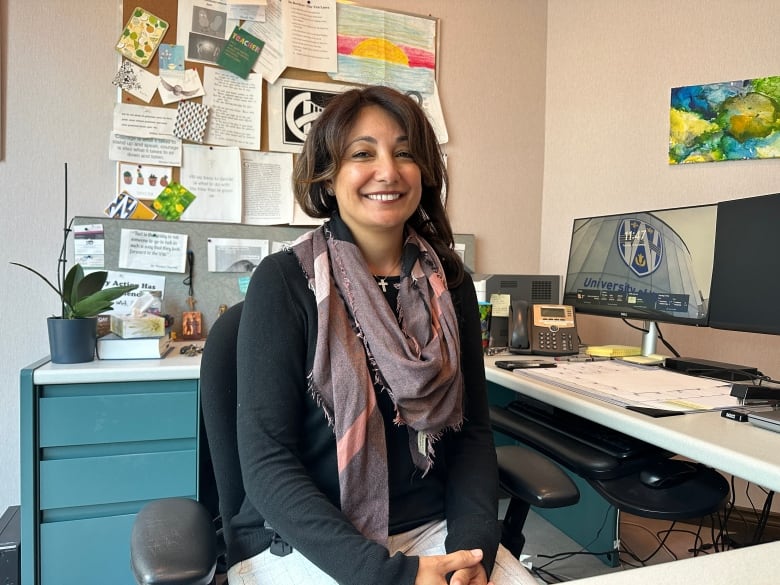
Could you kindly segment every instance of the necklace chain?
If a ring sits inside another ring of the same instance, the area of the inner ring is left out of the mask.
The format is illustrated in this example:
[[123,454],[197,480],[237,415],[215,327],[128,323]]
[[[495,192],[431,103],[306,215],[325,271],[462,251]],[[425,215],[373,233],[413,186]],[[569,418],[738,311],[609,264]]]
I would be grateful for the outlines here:
[[[402,259],[400,255],[398,258],[390,269],[386,272],[385,276],[391,276],[394,271],[400,266]],[[377,278],[382,276],[373,272],[372,271],[372,275]]]

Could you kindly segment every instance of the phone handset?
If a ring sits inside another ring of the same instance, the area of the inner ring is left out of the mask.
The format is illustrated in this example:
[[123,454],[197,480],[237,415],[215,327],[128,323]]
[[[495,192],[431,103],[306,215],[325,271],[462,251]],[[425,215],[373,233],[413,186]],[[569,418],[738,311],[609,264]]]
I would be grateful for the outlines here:
[[509,322],[509,348],[511,353],[522,354],[530,354],[531,350],[529,338],[528,322],[529,314],[529,305],[528,301],[522,300],[513,300],[510,305]]

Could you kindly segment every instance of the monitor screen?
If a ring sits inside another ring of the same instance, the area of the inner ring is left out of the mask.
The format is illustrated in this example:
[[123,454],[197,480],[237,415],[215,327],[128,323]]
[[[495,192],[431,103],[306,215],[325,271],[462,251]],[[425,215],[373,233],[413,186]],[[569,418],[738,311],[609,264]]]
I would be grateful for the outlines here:
[[780,193],[722,202],[719,205],[717,224],[716,257],[712,283],[710,317],[710,325],[715,328],[780,335]]
[[696,325],[707,325],[715,242],[717,205],[707,205],[574,219],[563,301],[581,313]]

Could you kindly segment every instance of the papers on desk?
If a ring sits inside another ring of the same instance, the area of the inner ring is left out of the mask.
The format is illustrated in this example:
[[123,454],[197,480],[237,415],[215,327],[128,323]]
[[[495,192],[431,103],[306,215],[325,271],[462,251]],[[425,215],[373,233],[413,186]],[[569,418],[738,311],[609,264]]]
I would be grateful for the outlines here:
[[514,374],[553,384],[560,387],[623,407],[641,407],[686,412],[714,410],[736,406],[739,401],[730,395],[731,384],[725,381],[687,375],[652,366],[644,366],[613,360],[586,362],[560,362],[556,368],[515,370]]

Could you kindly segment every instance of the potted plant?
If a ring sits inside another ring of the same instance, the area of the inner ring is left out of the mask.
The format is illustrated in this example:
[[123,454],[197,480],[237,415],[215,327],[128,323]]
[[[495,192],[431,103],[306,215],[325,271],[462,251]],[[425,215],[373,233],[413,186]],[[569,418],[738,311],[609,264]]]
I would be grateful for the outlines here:
[[113,308],[113,301],[128,292],[136,289],[138,285],[127,285],[103,288],[108,276],[107,271],[97,271],[86,274],[80,264],[73,265],[63,280],[58,280],[57,286],[37,270],[20,263],[10,262],[39,276],[60,298],[62,310],[60,316],[48,317],[48,326],[51,360],[55,363],[75,363],[93,361],[96,342],[97,315]]

